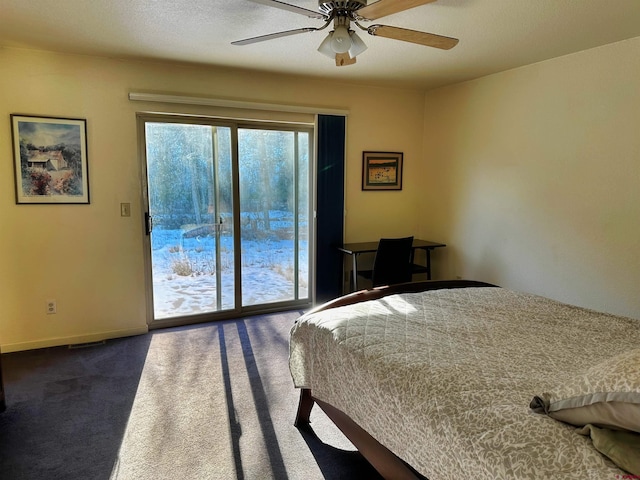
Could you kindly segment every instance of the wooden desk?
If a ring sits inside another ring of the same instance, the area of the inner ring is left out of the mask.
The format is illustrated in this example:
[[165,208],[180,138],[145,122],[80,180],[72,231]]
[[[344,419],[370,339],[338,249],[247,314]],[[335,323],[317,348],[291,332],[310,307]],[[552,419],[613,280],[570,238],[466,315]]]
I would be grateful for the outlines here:
[[[413,269],[412,273],[427,273],[427,280],[431,280],[431,264],[430,253],[433,249],[446,246],[446,244],[417,239],[413,239],[411,260],[413,264]],[[352,256],[352,273],[353,291],[358,291],[357,280],[358,266],[357,268],[358,255],[366,253],[376,253],[379,241],[372,242],[348,243],[338,247],[338,249],[345,254]],[[413,263],[414,255],[416,249],[420,249],[426,251],[426,265],[418,265]]]

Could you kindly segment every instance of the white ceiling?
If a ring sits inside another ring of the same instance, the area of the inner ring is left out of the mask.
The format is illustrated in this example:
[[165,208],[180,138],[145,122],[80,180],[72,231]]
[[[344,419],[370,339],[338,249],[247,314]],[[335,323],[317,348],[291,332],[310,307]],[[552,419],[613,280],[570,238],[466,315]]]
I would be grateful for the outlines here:
[[[375,23],[407,28],[458,38],[460,42],[454,49],[447,51],[359,33],[369,48],[359,56],[355,65],[336,68],[334,61],[315,51],[329,30],[301,34],[244,46],[231,46],[230,41],[309,26],[318,27],[323,23],[292,12],[242,0],[0,0],[0,45],[113,57],[177,61],[319,77],[355,83],[427,89],[467,80],[614,42],[640,36],[640,0],[441,0],[379,19]],[[292,4],[317,11],[317,0],[286,0]]]

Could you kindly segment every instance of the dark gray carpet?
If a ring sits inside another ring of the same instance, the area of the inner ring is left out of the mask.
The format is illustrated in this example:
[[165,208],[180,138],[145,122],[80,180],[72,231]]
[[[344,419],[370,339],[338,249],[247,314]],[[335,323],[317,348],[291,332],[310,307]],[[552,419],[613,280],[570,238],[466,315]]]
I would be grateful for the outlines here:
[[73,349],[61,347],[6,354],[2,358],[8,410],[0,414],[0,478],[6,480],[103,479],[107,480],[212,479],[380,479],[378,475],[316,406],[312,413],[312,432],[300,431],[293,426],[299,392],[293,387],[288,368],[288,333],[300,312],[286,312],[231,321],[154,331],[146,335],[108,341],[104,345]]

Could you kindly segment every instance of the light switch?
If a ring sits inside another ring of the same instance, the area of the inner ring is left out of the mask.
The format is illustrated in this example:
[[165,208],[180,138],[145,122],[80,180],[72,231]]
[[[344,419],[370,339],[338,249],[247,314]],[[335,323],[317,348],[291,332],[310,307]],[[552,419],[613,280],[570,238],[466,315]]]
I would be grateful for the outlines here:
[[121,210],[121,216],[124,217],[130,217],[131,213],[130,207],[130,203],[122,203],[120,204]]

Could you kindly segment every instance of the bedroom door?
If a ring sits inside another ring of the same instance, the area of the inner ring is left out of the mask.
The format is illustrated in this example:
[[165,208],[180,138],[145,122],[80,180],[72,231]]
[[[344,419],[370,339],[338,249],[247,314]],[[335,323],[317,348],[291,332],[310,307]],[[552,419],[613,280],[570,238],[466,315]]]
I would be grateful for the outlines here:
[[310,267],[311,191],[309,177],[313,136],[312,129],[225,123],[179,117],[169,120],[162,117],[140,118],[140,130],[144,132],[144,177],[147,208],[147,259],[150,296],[149,305],[153,321],[185,323],[233,316],[245,311],[257,312],[307,304],[310,300]]

